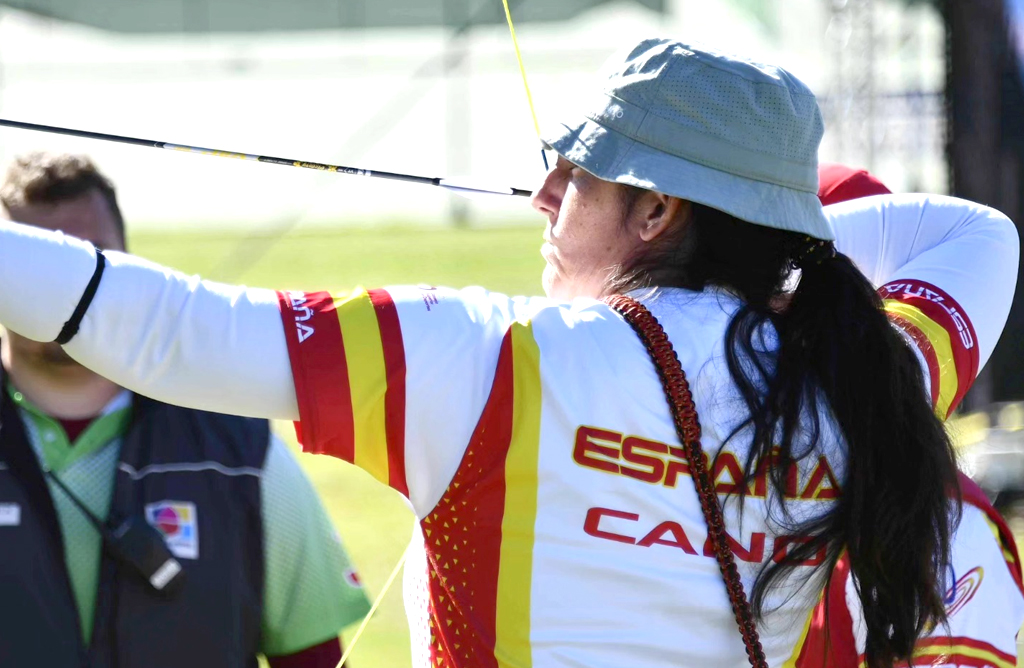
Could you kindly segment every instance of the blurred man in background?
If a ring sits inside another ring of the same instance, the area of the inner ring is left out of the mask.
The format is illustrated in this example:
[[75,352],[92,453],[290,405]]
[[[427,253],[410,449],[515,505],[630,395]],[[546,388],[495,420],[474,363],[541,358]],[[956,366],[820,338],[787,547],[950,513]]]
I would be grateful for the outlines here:
[[[335,668],[341,656],[339,630],[367,613],[368,603],[321,503],[294,457],[270,432],[268,421],[219,415],[168,406],[130,393],[76,363],[55,343],[37,343],[7,332],[0,343],[3,383],[0,393],[0,564],[0,665],[13,668],[33,666],[117,666],[121,668],[224,668],[256,666],[256,654],[266,655],[272,668]],[[125,250],[124,224],[111,184],[86,157],[33,153],[14,160],[0,189],[2,215],[79,237],[104,248]]]

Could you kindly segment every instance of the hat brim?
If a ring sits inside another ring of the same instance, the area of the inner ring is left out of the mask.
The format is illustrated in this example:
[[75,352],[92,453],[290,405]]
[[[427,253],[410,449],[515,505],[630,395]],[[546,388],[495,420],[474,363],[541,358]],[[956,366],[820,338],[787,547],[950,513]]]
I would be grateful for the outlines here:
[[750,223],[806,234],[815,238],[832,241],[835,236],[817,194],[735,175],[658,150],[603,125],[589,118],[577,122],[555,126],[542,139],[564,158],[602,179],[647,189],[699,203],[725,212]]

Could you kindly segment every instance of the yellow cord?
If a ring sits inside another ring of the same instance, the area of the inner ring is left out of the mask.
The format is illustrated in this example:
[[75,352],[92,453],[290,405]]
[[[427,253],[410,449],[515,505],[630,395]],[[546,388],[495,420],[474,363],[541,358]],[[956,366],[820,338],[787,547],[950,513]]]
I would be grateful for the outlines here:
[[354,649],[368,623],[373,616],[401,570],[407,558],[411,546],[405,551],[386,582],[383,588],[355,633],[351,641],[346,648],[336,668],[342,668]]
[[[365,617],[344,652],[336,668],[342,668],[344,664],[354,649],[368,623],[378,608],[407,559],[408,553],[408,548],[404,553]],[[536,134],[540,138],[541,132],[527,78],[509,6],[508,0],[502,0],[506,17],[523,83]]]
[[541,136],[541,132],[527,78],[510,10],[508,0],[502,0],[506,17],[523,83],[533,122],[538,138]]

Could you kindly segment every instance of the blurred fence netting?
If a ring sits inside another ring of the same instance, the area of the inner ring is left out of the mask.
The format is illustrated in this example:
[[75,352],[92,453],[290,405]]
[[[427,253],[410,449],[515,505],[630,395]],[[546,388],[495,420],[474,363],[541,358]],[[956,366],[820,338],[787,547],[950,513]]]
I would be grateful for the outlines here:
[[945,150],[946,120],[943,106],[945,79],[944,27],[940,11],[930,3],[900,2],[877,0],[826,0],[829,17],[824,56],[829,76],[818,89],[827,130],[821,153],[822,159],[867,168],[885,181],[894,191],[918,191],[945,192],[948,188]]

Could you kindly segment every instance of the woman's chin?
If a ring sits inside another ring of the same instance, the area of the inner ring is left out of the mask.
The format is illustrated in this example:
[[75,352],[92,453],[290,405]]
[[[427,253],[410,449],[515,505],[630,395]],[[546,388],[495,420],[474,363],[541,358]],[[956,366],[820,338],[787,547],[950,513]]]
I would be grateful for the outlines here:
[[549,262],[544,269],[542,277],[542,285],[545,295],[553,300],[566,302],[581,298],[598,298],[600,291],[596,286],[589,285],[585,282],[569,280]]
[[560,282],[558,278],[556,270],[552,267],[550,263],[546,263],[542,275],[542,287],[546,296],[551,299],[559,299],[558,293],[559,293]]

